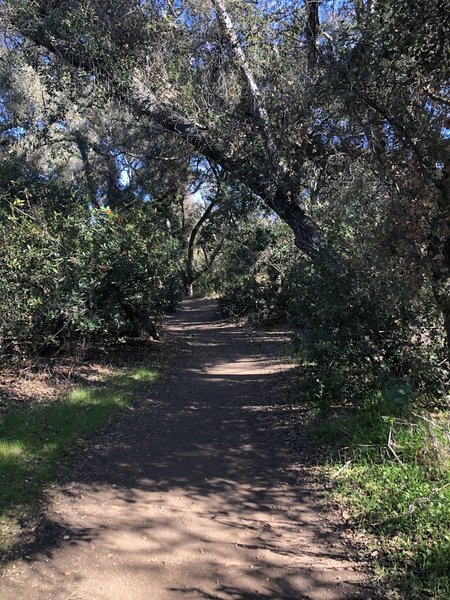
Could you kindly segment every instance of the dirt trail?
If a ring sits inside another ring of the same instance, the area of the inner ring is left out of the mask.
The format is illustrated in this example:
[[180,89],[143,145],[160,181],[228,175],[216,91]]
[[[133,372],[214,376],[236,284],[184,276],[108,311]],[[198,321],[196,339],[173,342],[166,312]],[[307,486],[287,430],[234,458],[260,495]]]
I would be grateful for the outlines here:
[[218,599],[222,600],[295,599],[333,600],[354,598],[367,599],[371,596],[355,566],[347,558],[346,549],[320,510],[315,492],[301,476],[308,471],[294,464],[285,447],[288,408],[279,390],[289,366],[283,358],[287,339],[281,334],[248,334],[245,330],[214,320],[215,303],[206,301],[189,301],[168,322],[169,336],[174,349],[173,358],[158,389],[114,426],[73,472],[73,481],[65,486],[49,512],[41,537],[41,549],[10,567],[0,581],[1,600],[101,600]]

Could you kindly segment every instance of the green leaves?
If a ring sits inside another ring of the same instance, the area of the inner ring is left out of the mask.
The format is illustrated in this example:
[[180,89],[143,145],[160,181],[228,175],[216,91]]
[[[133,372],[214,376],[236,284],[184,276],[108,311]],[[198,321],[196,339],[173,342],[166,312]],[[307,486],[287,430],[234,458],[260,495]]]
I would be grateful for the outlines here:
[[[59,191],[55,186],[41,184],[39,201],[22,211],[17,209],[17,202],[6,203],[0,213],[0,264],[3,272],[0,287],[0,339],[4,356],[20,353],[46,353],[72,349],[79,344],[95,339],[97,343],[110,343],[122,338],[153,332],[161,314],[178,301],[178,246],[175,240],[166,238],[154,223],[154,214],[148,205],[137,206],[119,214],[108,208],[87,210],[82,203],[71,203],[64,211],[60,210]],[[10,221],[11,215],[15,218],[13,228]],[[153,252],[147,251],[150,244]]]

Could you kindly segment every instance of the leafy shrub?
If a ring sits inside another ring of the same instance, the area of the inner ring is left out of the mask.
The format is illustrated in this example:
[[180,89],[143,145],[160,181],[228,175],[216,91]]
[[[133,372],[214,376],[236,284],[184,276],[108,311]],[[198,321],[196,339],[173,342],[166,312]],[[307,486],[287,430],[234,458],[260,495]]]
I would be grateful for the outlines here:
[[140,204],[120,212],[88,208],[85,199],[47,182],[40,182],[33,192],[20,190],[13,196],[14,186],[3,196],[0,217],[0,267],[3,275],[0,284],[0,337],[3,354],[53,352],[74,344],[104,343],[143,333],[154,333],[160,315],[175,304],[179,298],[178,273],[178,248],[174,239],[166,239],[154,224],[152,206]]
[[263,218],[244,224],[236,238],[228,242],[218,266],[211,277],[212,288],[220,294],[220,307],[224,316],[262,323],[271,323],[285,319],[288,311],[289,298],[284,285],[290,267],[296,259],[296,255],[289,230],[283,223]]
[[329,265],[309,265],[306,269],[297,264],[291,274],[291,289],[297,289],[301,300],[293,303],[292,319],[300,329],[297,339],[298,358],[303,366],[301,388],[310,399],[324,407],[334,404],[347,404],[361,405],[380,389],[394,396],[399,388],[413,389],[418,393],[444,393],[447,374],[445,363],[445,349],[439,315],[434,305],[430,289],[425,285],[419,290],[413,290],[399,269],[388,264],[367,266],[363,259],[359,264],[357,258],[341,267],[339,273],[332,272]]

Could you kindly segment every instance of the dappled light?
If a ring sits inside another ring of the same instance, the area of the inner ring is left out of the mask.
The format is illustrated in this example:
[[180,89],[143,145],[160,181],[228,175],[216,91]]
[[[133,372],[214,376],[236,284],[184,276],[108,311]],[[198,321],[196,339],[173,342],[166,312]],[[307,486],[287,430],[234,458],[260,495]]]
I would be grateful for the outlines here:
[[0,563],[17,559],[0,579],[8,600],[239,599],[351,599],[450,599],[450,235],[449,89],[450,19],[444,2],[393,0],[101,0],[0,0]]
[[[51,517],[37,537],[36,546],[27,550],[34,561],[32,572],[21,562],[8,575],[7,599],[33,591],[41,597],[62,597],[80,589],[79,598],[123,598],[132,580],[134,598],[154,598],[280,598],[287,599],[364,597],[361,579],[327,513],[322,511],[307,469],[286,453],[285,436],[292,424],[292,414],[279,391],[286,383],[286,376],[293,367],[283,354],[288,332],[263,333],[271,339],[271,354],[278,345],[277,357],[268,358],[257,334],[214,320],[215,302],[191,301],[184,304],[184,310],[169,318],[170,346],[178,351],[155,393],[138,403],[120,426],[113,428],[74,470]],[[46,539],[42,548],[40,536]]]

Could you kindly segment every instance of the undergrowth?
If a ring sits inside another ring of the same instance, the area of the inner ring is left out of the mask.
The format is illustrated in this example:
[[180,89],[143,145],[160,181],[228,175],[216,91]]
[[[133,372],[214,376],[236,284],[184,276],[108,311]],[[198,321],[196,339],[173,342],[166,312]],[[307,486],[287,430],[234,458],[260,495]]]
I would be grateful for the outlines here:
[[334,495],[348,510],[351,525],[363,530],[370,554],[376,558],[376,571],[388,597],[400,600],[424,598],[450,599],[450,435],[448,414],[443,412],[432,415],[404,410],[400,416],[392,404],[380,398],[369,407],[336,412],[316,428],[319,439],[334,447],[333,471]]
[[130,404],[141,391],[156,378],[156,370],[142,367],[135,367],[112,374],[100,386],[79,388],[55,400],[31,404],[13,403],[4,415],[0,428],[0,553],[7,553],[16,541],[21,531],[21,524],[26,523],[33,513],[47,486],[56,479],[61,465],[69,449],[78,444],[87,436],[107,423],[111,417]]

